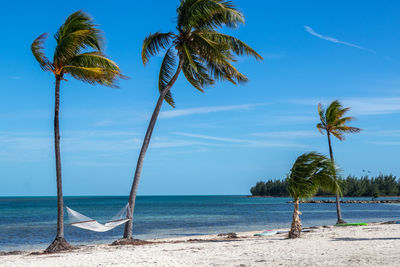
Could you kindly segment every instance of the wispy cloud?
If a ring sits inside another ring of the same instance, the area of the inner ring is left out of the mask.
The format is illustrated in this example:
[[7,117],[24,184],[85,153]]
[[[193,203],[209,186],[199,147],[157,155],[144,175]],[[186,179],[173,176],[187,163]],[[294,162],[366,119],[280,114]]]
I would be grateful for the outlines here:
[[241,143],[246,142],[246,140],[231,138],[217,137],[205,135],[199,134],[184,133],[180,132],[175,132],[174,134],[187,137],[192,137],[202,139],[219,141],[233,143]]
[[80,130],[76,131],[64,131],[63,135],[64,137],[73,138],[84,138],[88,137],[93,138],[116,137],[114,138],[125,137],[135,137],[140,136],[143,134],[141,133],[128,131],[124,131],[104,130]]
[[[400,97],[373,97],[369,98],[345,98],[339,99],[343,104],[345,106],[351,107],[351,113],[354,115],[378,115],[389,114],[400,113]],[[317,106],[318,103],[329,104],[333,99],[294,99],[289,101],[292,103]]]
[[278,138],[282,138],[286,139],[286,138],[290,139],[305,138],[309,138],[318,137],[319,135],[317,131],[304,131],[298,130],[300,131],[278,131],[270,132],[254,133],[250,135],[255,136],[261,137]]
[[246,139],[242,139],[223,137],[213,136],[200,134],[186,133],[178,132],[177,135],[195,138],[198,139],[204,139],[208,140],[217,141],[220,143],[224,144],[229,143],[229,146],[250,147],[258,148],[267,147],[278,147],[299,148],[303,148],[304,146],[303,144],[293,143],[294,142],[280,141],[272,141],[258,140]]
[[[62,151],[65,158],[71,158],[82,157],[88,153],[95,158],[109,158],[111,161],[139,149],[143,140],[134,133],[119,131],[65,131],[61,140]],[[51,160],[53,155],[53,135],[41,132],[12,132],[0,131],[0,162],[5,161],[7,162],[12,161],[28,161],[33,162]],[[162,149],[176,147],[200,147],[215,146],[215,144],[204,142],[197,140],[182,140],[178,138],[163,137],[154,139],[150,146],[154,149]]]
[[316,117],[315,116],[297,115],[287,115],[283,116],[278,116],[274,118],[279,121],[281,123],[286,123],[284,124],[291,123],[305,123],[314,122],[316,121]]
[[10,78],[14,80],[19,80],[22,78],[19,76],[11,76]]
[[113,122],[112,120],[102,120],[100,121],[99,121],[95,123],[94,124],[95,127],[103,127],[108,126],[114,123]]
[[162,140],[156,141],[150,145],[150,147],[155,148],[163,148],[182,147],[201,146],[208,146],[212,144],[205,143],[203,142],[189,141],[175,140],[166,139]]
[[378,115],[385,114],[400,113],[400,97],[395,97],[393,98],[360,98],[344,99],[343,102],[345,105],[349,106],[353,109],[355,114],[362,115]]
[[365,134],[367,134],[373,136],[390,137],[400,137],[400,130],[390,130],[372,131],[367,131],[366,129]]
[[213,113],[218,112],[231,111],[250,110],[258,106],[262,106],[267,104],[263,103],[260,103],[258,104],[244,104],[240,105],[218,106],[212,106],[195,108],[183,109],[179,109],[168,111],[161,112],[159,116],[161,118],[172,118],[192,115],[203,114]]
[[352,47],[370,52],[374,52],[374,51],[363,47],[355,44],[339,40],[335,38],[328,36],[323,35],[318,33],[312,28],[308,26],[304,26],[305,31],[312,35],[321,39],[335,43],[336,43]]
[[374,142],[368,142],[371,144],[377,145],[392,146],[400,146],[400,142],[396,141],[378,141]]

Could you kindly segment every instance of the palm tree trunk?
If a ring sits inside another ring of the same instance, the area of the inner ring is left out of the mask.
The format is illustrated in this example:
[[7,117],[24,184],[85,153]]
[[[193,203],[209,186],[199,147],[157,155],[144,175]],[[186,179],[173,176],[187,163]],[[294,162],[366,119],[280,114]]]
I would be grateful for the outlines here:
[[62,77],[56,76],[55,93],[55,104],[54,127],[54,141],[55,147],[56,169],[57,195],[57,234],[55,239],[51,245],[46,249],[46,252],[54,252],[64,250],[72,248],[71,247],[64,238],[64,216],[63,203],[62,180],[61,167],[60,144],[59,121],[59,100],[60,82]]
[[331,132],[327,131],[328,142],[329,148],[329,152],[331,161],[333,162],[334,160],[332,148],[331,142],[330,133]]
[[145,155],[149,145],[152,134],[154,128],[166,94],[167,94],[176,81],[183,66],[183,61],[180,57],[178,67],[176,72],[168,84],[160,94],[148,126],[137,162],[134,178],[131,189],[129,197],[129,214],[132,219],[126,223],[123,238],[126,239],[132,239],[133,215],[135,204],[138,187],[142,169]]
[[301,234],[301,223],[300,216],[301,212],[299,210],[299,198],[296,198],[294,202],[294,209],[292,222],[290,231],[289,232],[289,238],[293,239],[294,238],[299,238]]
[[[336,196],[336,200],[337,218],[337,223],[335,224],[340,224],[347,223],[342,219],[341,208],[339,193],[337,191]],[[329,148],[330,158],[333,163],[334,161],[333,153],[332,149],[330,136],[330,132],[328,130],[327,132],[328,142]],[[335,178],[336,180],[336,177]]]
[[60,83],[60,79],[58,78],[56,79],[55,98],[55,104],[54,127],[54,134],[55,152],[56,164],[57,198],[57,206],[58,210],[57,225],[57,238],[64,238],[64,216],[63,203],[62,180],[61,163],[60,148],[60,144],[59,121],[59,99]]

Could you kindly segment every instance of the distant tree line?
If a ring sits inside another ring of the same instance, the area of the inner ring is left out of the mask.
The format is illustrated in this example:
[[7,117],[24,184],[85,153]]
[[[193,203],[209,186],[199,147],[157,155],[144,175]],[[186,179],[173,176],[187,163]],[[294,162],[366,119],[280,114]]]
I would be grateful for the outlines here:
[[[355,176],[349,176],[346,178],[340,178],[339,181],[343,195],[347,197],[363,197],[396,196],[400,196],[400,179],[393,175],[384,175],[380,175],[375,177],[363,176],[360,179]],[[251,188],[250,191],[253,196],[261,196],[284,197],[289,197],[288,186],[287,180],[269,180],[265,182],[260,181],[256,183],[256,185]],[[320,190],[315,196],[331,196],[332,194]]]

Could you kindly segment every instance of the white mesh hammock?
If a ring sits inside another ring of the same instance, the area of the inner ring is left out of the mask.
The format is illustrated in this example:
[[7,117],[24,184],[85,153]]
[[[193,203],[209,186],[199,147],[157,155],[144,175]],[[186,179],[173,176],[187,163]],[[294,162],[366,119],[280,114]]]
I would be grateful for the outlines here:
[[131,216],[129,216],[129,203],[124,208],[115,215],[111,220],[104,224],[102,224],[95,220],[69,208],[70,207],[66,207],[69,219],[70,225],[79,228],[97,232],[105,232],[111,230],[116,227],[127,222],[127,221],[131,220]]

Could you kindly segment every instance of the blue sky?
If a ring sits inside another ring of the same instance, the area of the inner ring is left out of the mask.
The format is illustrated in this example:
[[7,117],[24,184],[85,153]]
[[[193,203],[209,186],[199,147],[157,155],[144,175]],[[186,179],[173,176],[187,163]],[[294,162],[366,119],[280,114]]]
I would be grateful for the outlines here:
[[[265,58],[261,63],[247,57],[240,59],[236,66],[251,80],[246,84],[238,86],[226,83],[218,83],[203,94],[195,90],[181,77],[172,89],[177,103],[176,110],[164,105],[145,161],[139,193],[144,195],[195,194],[249,194],[249,188],[259,180],[271,178],[284,178],[296,157],[306,151],[328,152],[326,138],[317,132],[317,104],[339,99],[344,105],[352,107],[351,115],[358,117],[352,125],[363,128],[363,133],[347,137],[346,142],[332,141],[335,157],[344,174],[362,175],[365,169],[373,174],[386,173],[400,174],[398,155],[400,144],[400,3],[396,1],[254,1],[236,0],[235,3],[246,15],[246,25],[231,33],[248,43]],[[120,90],[88,85],[70,79],[61,85],[61,139],[62,163],[65,195],[128,195],[141,142],[157,97],[157,79],[161,56],[155,56],[145,68],[141,63],[140,52],[143,38],[150,33],[173,30],[177,0],[155,1],[76,1],[70,1],[61,7],[50,1],[31,2],[3,1],[0,5],[0,22],[3,40],[0,44],[1,77],[0,105],[0,195],[55,195],[55,170],[52,129],[54,93],[54,78],[48,73],[42,72],[30,51],[30,44],[40,33],[49,32],[52,36],[69,14],[79,9],[89,12],[105,33],[107,40],[106,54],[118,63],[129,80],[120,82]],[[49,57],[54,47],[54,40],[50,37],[46,46]]]

